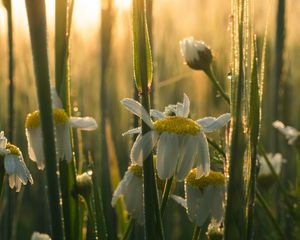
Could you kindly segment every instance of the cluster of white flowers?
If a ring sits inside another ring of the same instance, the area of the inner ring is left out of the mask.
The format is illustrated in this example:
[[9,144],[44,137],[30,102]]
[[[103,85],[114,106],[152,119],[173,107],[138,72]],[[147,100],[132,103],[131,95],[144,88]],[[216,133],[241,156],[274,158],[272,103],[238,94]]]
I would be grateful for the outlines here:
[[[210,157],[208,145],[205,133],[212,132],[225,126],[230,121],[230,114],[228,113],[222,115],[217,118],[211,117],[206,117],[195,121],[189,118],[190,105],[190,101],[186,94],[184,94],[183,102],[167,106],[163,112],[153,109],[148,113],[139,102],[128,98],[122,100],[121,103],[130,111],[139,117],[148,125],[151,130],[143,135],[140,127],[127,131],[122,135],[135,134],[139,134],[133,145],[130,156],[132,163],[113,195],[112,204],[114,206],[118,198],[122,195],[124,196],[126,208],[129,213],[133,218],[137,219],[140,224],[143,224],[143,199],[142,188],[143,184],[142,173],[142,167],[143,163],[157,145],[156,168],[159,179],[165,180],[174,176],[177,181],[182,181],[192,175],[194,179],[194,183],[200,181],[208,182],[208,184],[199,188],[194,186],[190,186],[188,180],[185,181],[186,189],[187,211],[192,221],[200,225],[209,217],[215,218],[219,222],[223,215],[224,177],[222,179],[223,174],[210,172]],[[203,203],[212,203],[212,207],[216,207],[216,212],[209,210],[204,216],[198,212],[209,208]],[[201,202],[200,207],[198,203],[193,208],[193,203],[196,197]],[[223,181],[214,181],[214,176],[218,176]],[[210,197],[215,197],[216,201],[209,201]],[[177,200],[181,198],[177,196],[173,196]]]

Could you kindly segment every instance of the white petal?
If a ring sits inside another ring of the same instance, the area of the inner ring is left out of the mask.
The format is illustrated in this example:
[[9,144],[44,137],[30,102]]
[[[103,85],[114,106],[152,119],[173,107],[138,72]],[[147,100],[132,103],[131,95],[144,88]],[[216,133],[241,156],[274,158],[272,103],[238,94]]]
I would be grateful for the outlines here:
[[142,225],[144,224],[144,220],[143,199],[143,183],[142,178],[136,177],[138,176],[133,176],[130,182],[128,183],[126,191],[124,194],[124,200],[128,213],[135,219],[137,219],[138,223]]
[[176,202],[186,209],[187,207],[187,203],[186,199],[183,198],[179,196],[171,194],[171,198]]
[[214,189],[213,192],[212,204],[211,211],[211,218],[214,219],[217,224],[219,224],[221,221],[224,215],[225,210],[224,206],[225,192],[225,186],[223,185],[219,185],[221,186],[210,186]]
[[211,205],[213,194],[213,190],[210,185],[202,190],[201,190],[197,187],[186,184],[186,189],[187,211],[188,215],[190,219],[190,220],[198,226],[202,226],[210,215],[211,209]]
[[126,132],[122,133],[122,136],[125,136],[135,134],[140,134],[141,132],[141,127],[136,127],[138,128],[131,129]]
[[156,164],[158,176],[162,179],[167,179],[173,176],[175,172],[178,160],[179,143],[178,136],[177,134],[165,132],[161,134],[158,144],[157,151],[157,159]]
[[298,130],[290,126],[285,126],[282,122],[277,120],[278,121],[273,122],[273,127],[277,129],[284,135],[285,135],[286,139],[288,139],[288,143],[292,145],[299,136],[299,134]]
[[124,98],[121,102],[128,110],[142,119],[151,129],[153,128],[153,124],[149,114],[147,112],[141,104],[137,101],[133,99],[128,98]]
[[28,181],[33,184],[33,181],[30,173],[24,162],[22,155],[20,156],[12,154],[7,154],[4,160],[4,165],[6,173],[9,175],[9,186],[12,188],[16,187],[16,191],[19,192],[21,188],[22,184],[26,185]]
[[176,180],[178,181],[182,181],[187,176],[189,172],[192,168],[194,164],[198,149],[198,136],[194,136],[186,135],[187,136],[182,136],[182,145],[180,148],[180,159],[178,163],[177,169]]
[[111,203],[113,207],[115,206],[117,201],[119,197],[125,193],[126,191],[127,186],[131,180],[133,176],[133,174],[129,171],[127,171],[124,176],[123,178],[119,183],[113,194],[112,200]]
[[204,175],[205,176],[207,176],[209,174],[210,168],[210,158],[208,144],[205,134],[202,131],[198,136],[198,153],[197,166],[196,179],[197,179]]
[[41,129],[39,126],[38,128],[34,128],[26,129],[26,134],[28,145],[28,149],[29,157],[32,161],[36,162],[39,170],[43,170],[45,166],[45,161],[43,147],[43,141]]
[[69,122],[70,126],[73,127],[77,128],[81,130],[87,131],[91,131],[97,129],[98,126],[95,119],[91,117],[70,117]]
[[190,108],[190,101],[187,95],[184,93],[183,105],[182,116],[187,118],[189,114]]
[[197,120],[197,123],[202,127],[202,131],[205,132],[211,132],[223,127],[224,126],[230,121],[231,114],[229,113],[227,113],[222,115],[217,118],[211,117],[206,117],[202,119]]
[[150,112],[150,116],[156,119],[161,119],[166,117],[165,114],[157,110],[153,109],[151,109]]
[[176,106],[176,116],[180,116],[183,117],[183,111],[184,107],[183,104],[178,102]]
[[4,135],[4,133],[2,130],[0,133],[0,150],[3,150],[1,149],[5,150],[6,148],[7,143],[7,139]]
[[130,156],[132,162],[137,164],[141,166],[143,165],[143,160],[147,158],[153,149],[157,141],[159,136],[157,132],[155,131],[150,131],[143,135],[138,135],[133,145]]
[[61,100],[58,95],[56,90],[55,86],[51,86],[51,94],[52,106],[53,110],[55,108],[61,108],[63,107],[62,104]]
[[56,141],[57,155],[58,159],[63,160],[67,160],[65,161],[70,162],[72,158],[72,149],[71,142],[70,138],[69,125],[65,123],[61,123],[63,124],[58,124],[55,126],[56,132]]

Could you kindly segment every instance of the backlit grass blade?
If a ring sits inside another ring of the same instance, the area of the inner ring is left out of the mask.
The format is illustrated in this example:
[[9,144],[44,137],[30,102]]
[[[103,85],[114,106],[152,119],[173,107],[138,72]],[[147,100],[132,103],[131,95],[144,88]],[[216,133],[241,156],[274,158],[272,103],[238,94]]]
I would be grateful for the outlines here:
[[[70,76],[69,69],[70,71],[69,56],[69,44],[71,25],[73,7],[74,1],[70,0],[57,0],[55,3],[55,71],[56,89],[66,111],[69,116],[71,115],[70,108]],[[82,239],[82,230],[79,228],[81,219],[79,217],[79,205],[77,196],[74,196],[74,189],[76,182],[76,169],[74,160],[69,163],[63,160],[59,162],[60,182],[61,188],[63,212],[65,225],[65,235],[67,239]]]
[[[101,63],[100,94],[100,140],[101,162],[99,167],[97,168],[100,176],[101,192],[102,198],[103,204],[103,208],[107,229],[109,239],[115,239],[117,235],[116,217],[111,205],[112,191],[111,174],[109,158],[108,154],[107,137],[106,128],[108,121],[108,111],[110,102],[109,98],[108,89],[108,84],[110,80],[108,78],[108,65],[110,58],[111,46],[112,38],[113,16],[113,0],[106,0],[102,1],[101,18],[101,29],[100,33],[101,41],[101,52],[100,59]],[[98,217],[97,221],[100,219]]]
[[229,175],[226,211],[225,215],[224,236],[224,240],[235,239],[244,239],[245,235],[245,196],[243,171],[244,163],[244,154],[246,147],[246,143],[244,134],[243,119],[244,108],[243,104],[245,104],[244,95],[245,88],[244,49],[244,22],[245,0],[240,1],[233,1],[234,26],[233,31],[233,51],[237,51],[238,54],[234,54],[232,75],[231,92],[231,112],[232,116],[231,121],[231,131],[230,152]]
[[45,2],[41,0],[26,0],[26,5],[31,41],[35,75],[36,79],[37,93],[40,113],[41,125],[43,140],[43,148],[45,156],[45,161],[48,189],[48,194],[50,209],[52,228],[52,238],[57,240],[64,239],[63,228],[63,223],[60,205],[59,185],[59,181],[57,173],[57,164],[55,142],[55,138],[50,91],[50,85],[49,72],[47,48],[46,17],[45,6]]
[[250,87],[250,113],[249,117],[250,137],[250,153],[251,157],[250,166],[250,177],[248,191],[249,195],[248,204],[248,214],[247,235],[247,239],[253,239],[253,234],[254,234],[253,230],[254,214],[255,198],[256,180],[257,166],[256,161],[257,163],[257,147],[259,135],[261,117],[260,116],[261,111],[260,94],[260,86],[259,77],[257,53],[256,44],[256,37],[253,41],[253,52],[252,69]]
[[[141,103],[148,113],[150,109],[150,100],[148,91],[151,87],[152,77],[152,60],[150,44],[146,18],[145,5],[145,0],[133,0],[132,22],[133,26],[133,37],[134,59],[134,74],[136,85],[141,96]],[[153,162],[153,157],[151,153],[143,162],[144,196],[145,226],[145,235],[146,239],[164,239],[164,234],[162,228],[157,192],[156,179]],[[146,133],[151,129],[142,121],[142,134]]]

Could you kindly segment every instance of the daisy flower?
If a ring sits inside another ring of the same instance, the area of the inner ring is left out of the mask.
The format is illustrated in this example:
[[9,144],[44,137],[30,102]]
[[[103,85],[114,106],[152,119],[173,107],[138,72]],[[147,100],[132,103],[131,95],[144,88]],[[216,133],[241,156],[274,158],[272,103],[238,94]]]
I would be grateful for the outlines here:
[[111,203],[113,207],[116,205],[118,199],[122,196],[124,197],[124,200],[127,211],[131,216],[132,218],[136,219],[139,224],[142,225],[144,224],[144,220],[143,199],[143,182],[142,167],[138,166],[139,165],[132,164],[128,169],[113,194]]
[[288,144],[292,145],[297,139],[298,138],[300,134],[298,130],[296,128],[289,126],[285,126],[282,122],[277,120],[278,121],[273,122],[273,124],[272,124],[274,128],[278,129],[278,131],[284,135],[288,141]]
[[[275,171],[278,176],[281,172],[282,164],[286,162],[287,161],[283,158],[282,154],[278,153],[275,154],[269,153],[267,156]],[[259,172],[258,176],[269,175],[271,175],[272,174],[270,169],[266,161],[263,156],[258,156],[258,160],[260,165]]]
[[33,184],[33,180],[31,175],[25,163],[23,158],[22,153],[19,148],[14,145],[7,143],[7,140],[4,135],[4,134],[3,130],[0,134],[0,157],[4,159],[4,167],[5,171],[8,175],[9,185],[11,189],[16,188],[16,192],[19,192],[21,188],[22,184],[26,185],[28,181],[32,184]]
[[[61,102],[57,95],[55,91],[52,90],[53,116],[56,135],[56,139],[57,157],[60,159],[64,159],[68,162],[70,162],[72,158],[72,152],[70,136],[69,128],[72,127],[87,131],[95,130],[97,128],[97,124],[94,118],[90,117],[69,117],[65,111],[61,106]],[[45,160],[43,148],[42,132],[41,127],[40,118],[40,114],[38,110],[27,115],[25,123],[25,128],[27,139],[29,156],[31,160],[37,163],[38,169],[43,170],[45,166]]]
[[199,179],[196,178],[196,169],[193,169],[186,178],[185,183],[185,199],[178,196],[172,196],[173,199],[184,207],[187,211],[190,220],[198,226],[202,226],[209,217],[215,225],[219,225],[224,215],[225,187],[225,181],[224,176],[221,172],[217,172],[211,171],[208,176],[203,176]]
[[199,41],[195,40],[194,39],[193,37],[189,37],[184,39],[179,43],[180,45],[181,53],[184,58],[187,65],[191,68],[195,70],[198,70],[209,71],[212,61],[213,57],[210,49],[203,41]]
[[[270,188],[276,180],[275,176],[272,174],[271,170],[263,156],[258,156],[259,167],[258,178],[257,178],[260,185],[266,189]],[[279,175],[281,171],[282,165],[282,164],[286,162],[286,161],[279,152],[273,155],[272,153],[268,153],[267,156],[271,164],[274,169],[276,174]]]
[[152,130],[143,135],[140,127],[128,131],[122,135],[140,133],[133,145],[130,156],[132,162],[141,166],[143,162],[151,152],[157,142],[157,158],[156,165],[158,176],[162,179],[167,179],[174,175],[178,181],[182,181],[193,167],[197,165],[197,178],[208,175],[210,168],[210,159],[208,145],[205,133],[212,132],[222,127],[228,123],[230,119],[230,113],[224,114],[217,118],[211,117],[206,117],[195,121],[189,118],[190,99],[184,94],[183,103],[177,103],[176,107],[171,105],[167,110],[175,113],[173,117],[156,110],[151,110],[151,116],[157,120],[153,122],[150,116],[139,102],[128,98],[123,99],[121,103],[130,111],[141,118]]
[[31,240],[51,240],[50,236],[47,234],[36,232],[34,232],[31,237]]

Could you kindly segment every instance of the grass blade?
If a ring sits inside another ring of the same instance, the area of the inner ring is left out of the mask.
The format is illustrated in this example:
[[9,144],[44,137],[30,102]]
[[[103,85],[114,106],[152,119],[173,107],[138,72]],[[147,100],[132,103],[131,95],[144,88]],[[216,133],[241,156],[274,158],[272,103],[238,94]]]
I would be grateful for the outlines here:
[[26,0],[26,6],[28,18],[32,49],[35,75],[36,79],[37,92],[39,105],[43,142],[43,147],[45,158],[46,171],[48,187],[48,195],[50,207],[52,228],[52,238],[57,240],[64,239],[62,215],[60,206],[59,183],[57,172],[57,164],[55,142],[54,125],[53,123],[52,108],[50,93],[50,84],[48,62],[47,45],[46,22],[45,2],[40,0]]

